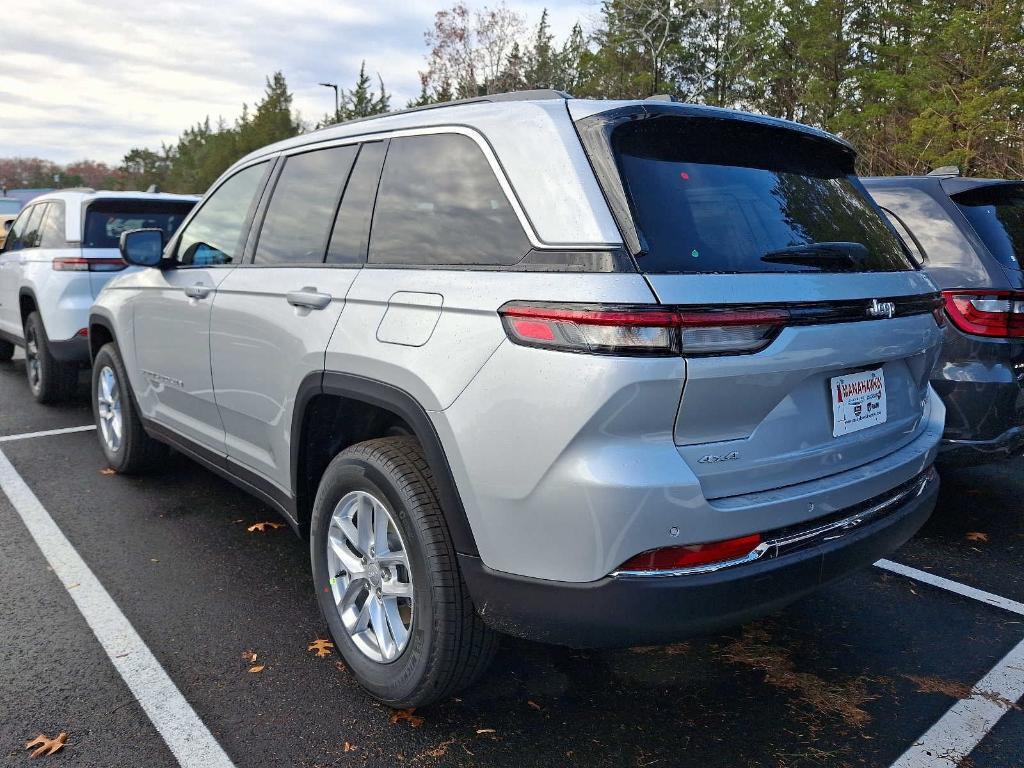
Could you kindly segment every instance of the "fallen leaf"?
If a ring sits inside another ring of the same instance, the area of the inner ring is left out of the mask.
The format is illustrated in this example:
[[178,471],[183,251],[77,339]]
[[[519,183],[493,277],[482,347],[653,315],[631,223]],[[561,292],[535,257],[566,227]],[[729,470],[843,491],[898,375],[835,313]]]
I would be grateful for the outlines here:
[[334,647],[334,644],[326,640],[317,638],[307,648],[308,651],[315,651],[316,655],[321,658],[331,655],[331,651]]
[[414,715],[415,708],[394,710],[389,718],[389,724],[393,725],[406,720],[413,728],[418,728],[422,726],[425,721],[423,717]]
[[356,751],[359,748],[347,741],[345,741],[343,747],[343,752],[347,753]]
[[116,470],[108,467],[101,470],[100,473],[102,475],[108,476],[117,474]]
[[265,522],[259,522],[247,527],[247,532],[265,532],[268,528],[275,529],[284,528],[285,524],[269,521]]
[[481,729],[477,729],[476,732],[479,735],[496,733],[496,730],[492,728],[483,728]]
[[527,703],[530,708],[536,711],[542,711],[542,706],[532,700],[528,700]]
[[248,671],[250,673],[258,673],[264,670],[265,665],[256,665],[249,668]]
[[973,531],[975,532],[967,532],[966,537],[967,541],[976,542],[987,542],[989,538],[988,533]]
[[256,651],[250,650],[246,650],[242,652],[242,657],[251,663],[256,661],[257,655]]
[[26,743],[25,748],[29,750],[36,748],[32,753],[31,757],[36,758],[45,754],[51,755],[61,750],[65,744],[67,739],[67,733],[62,731],[56,738],[51,739],[42,734],[37,735],[35,738]]
[[450,746],[456,742],[456,738],[454,737],[442,742],[435,747],[424,752],[423,756],[439,759],[445,757]]

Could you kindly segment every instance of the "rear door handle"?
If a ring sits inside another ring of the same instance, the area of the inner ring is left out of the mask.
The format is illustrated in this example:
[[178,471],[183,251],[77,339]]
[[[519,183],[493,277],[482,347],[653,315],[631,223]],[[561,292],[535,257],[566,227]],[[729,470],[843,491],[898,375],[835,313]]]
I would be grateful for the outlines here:
[[206,285],[199,283],[184,287],[184,294],[190,298],[199,299],[206,298],[212,290],[211,286]]
[[332,301],[332,295],[318,292],[315,287],[306,286],[296,291],[288,292],[285,297],[290,305],[297,307],[318,310],[325,309]]

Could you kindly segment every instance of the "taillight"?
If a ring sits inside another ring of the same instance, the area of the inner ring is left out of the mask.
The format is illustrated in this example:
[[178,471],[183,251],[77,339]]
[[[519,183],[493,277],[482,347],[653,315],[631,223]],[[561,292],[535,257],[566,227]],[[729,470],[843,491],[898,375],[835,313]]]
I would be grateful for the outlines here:
[[988,291],[950,290],[943,292],[946,312],[954,325],[964,333],[991,337],[1024,338],[1024,292],[1008,291]]
[[629,559],[618,568],[616,572],[631,571],[635,572],[666,571],[673,571],[741,560],[751,554],[761,544],[761,536],[756,534],[710,543],[668,547],[646,551]]
[[598,305],[558,305],[514,302],[505,305],[499,310],[508,338],[520,345],[574,352],[621,355],[711,355],[752,353],[766,347],[789,318],[789,313],[782,309],[740,309],[676,310],[654,307]]
[[71,257],[57,257],[52,260],[52,270],[57,271],[86,271],[101,272],[120,271],[128,265],[120,258],[93,258]]

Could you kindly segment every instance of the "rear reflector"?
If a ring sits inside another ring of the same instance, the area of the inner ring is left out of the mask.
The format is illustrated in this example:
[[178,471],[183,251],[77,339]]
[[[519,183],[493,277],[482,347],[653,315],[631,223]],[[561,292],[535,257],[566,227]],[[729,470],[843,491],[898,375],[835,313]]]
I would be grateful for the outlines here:
[[744,558],[754,551],[761,542],[761,536],[756,534],[712,543],[660,548],[644,552],[629,559],[618,568],[615,572],[629,572],[673,571],[738,560]]
[[127,265],[121,258],[93,258],[71,257],[57,257],[52,260],[52,270],[57,271],[81,271],[106,272],[123,270]]
[[512,302],[498,310],[508,336],[516,344],[581,353],[624,355],[714,355],[751,353],[765,348],[789,318],[789,313],[783,309],[690,310],[678,311],[655,307],[592,305],[555,305]]
[[991,291],[949,290],[943,292],[946,312],[954,326],[965,333],[990,337],[1017,338],[1024,337],[1024,292],[1010,291]]

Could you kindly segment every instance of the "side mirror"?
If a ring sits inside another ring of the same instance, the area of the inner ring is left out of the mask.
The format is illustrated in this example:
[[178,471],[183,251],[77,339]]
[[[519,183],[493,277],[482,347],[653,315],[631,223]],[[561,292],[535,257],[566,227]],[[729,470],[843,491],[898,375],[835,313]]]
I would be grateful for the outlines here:
[[156,267],[162,262],[164,245],[164,231],[157,228],[147,228],[127,231],[122,233],[120,237],[119,246],[121,257],[127,264],[144,267]]
[[13,225],[15,219],[6,219],[3,224],[3,229],[5,234],[9,232]]

